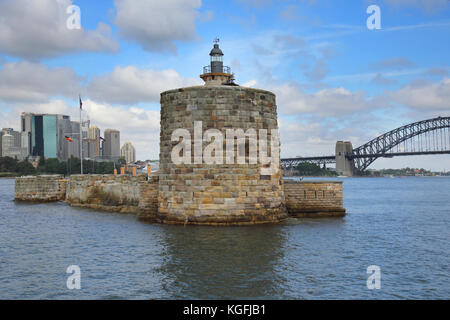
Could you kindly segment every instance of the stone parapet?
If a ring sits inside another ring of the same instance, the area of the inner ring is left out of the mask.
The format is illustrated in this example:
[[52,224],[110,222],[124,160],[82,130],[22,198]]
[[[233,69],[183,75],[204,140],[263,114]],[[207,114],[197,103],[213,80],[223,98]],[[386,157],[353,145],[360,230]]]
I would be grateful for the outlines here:
[[49,202],[62,201],[65,199],[67,180],[61,175],[42,175],[40,176],[29,176],[19,177],[15,179],[15,201],[42,202]]
[[67,185],[66,202],[72,206],[88,207],[93,209],[125,213],[139,213],[139,202],[141,191],[141,184],[145,183],[146,175],[130,176],[98,175],[72,175]]
[[[213,174],[214,178],[201,180],[191,180],[187,185],[196,185],[203,188],[194,198],[201,198],[200,208],[209,214],[189,216],[187,223],[217,225],[266,223],[279,221],[279,215],[274,214],[270,217],[273,208],[275,213],[280,203],[285,206],[290,216],[299,218],[322,217],[336,217],[346,215],[343,207],[342,182],[334,181],[301,181],[285,180],[282,186],[285,202],[280,198],[271,206],[264,201],[264,197],[270,197],[274,200],[274,195],[264,190],[262,186],[242,184],[248,187],[250,191],[235,191],[245,179],[236,178],[230,173],[224,176],[224,172],[217,171]],[[64,201],[73,206],[83,207],[101,210],[136,214],[139,220],[150,222],[179,223],[170,219],[162,220],[158,214],[159,182],[159,175],[153,175],[146,179],[146,175],[130,176],[98,175],[75,175],[65,179],[58,175],[51,176],[33,176],[16,178],[15,191],[15,201],[41,202]],[[240,216],[234,215],[229,215],[225,209],[218,210],[226,203],[233,208],[238,208],[241,204],[245,211],[254,208],[266,209],[267,214],[261,216],[261,210],[249,211]],[[216,186],[215,179],[223,179],[227,182],[221,185],[228,188],[221,191],[211,188]],[[173,182],[165,185],[176,188],[180,183]],[[178,197],[183,196],[185,191],[180,191]],[[184,214],[183,209],[178,209],[180,214]],[[195,201],[192,206],[197,205]]]
[[142,221],[151,222],[155,222],[158,209],[159,180],[159,175],[154,175],[149,177],[148,181],[141,181],[139,185],[140,192],[138,209],[139,209],[138,215],[138,219]]
[[286,201],[286,205],[289,215],[293,217],[302,218],[331,217],[338,217],[345,216],[345,210],[343,206],[343,196],[342,181],[329,181],[319,180],[315,181],[311,180],[299,181],[285,179],[284,186]]

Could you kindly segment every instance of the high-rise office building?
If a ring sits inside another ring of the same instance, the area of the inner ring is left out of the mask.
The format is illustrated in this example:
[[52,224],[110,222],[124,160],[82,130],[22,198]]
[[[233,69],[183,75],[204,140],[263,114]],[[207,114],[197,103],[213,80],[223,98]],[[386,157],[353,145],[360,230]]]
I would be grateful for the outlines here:
[[8,133],[4,132],[2,134],[2,152],[1,156],[4,157],[10,156],[10,149],[13,148],[14,144],[14,140],[13,136]]
[[0,139],[0,156],[4,157],[8,157],[15,158],[19,160],[23,160],[28,156],[27,147],[26,141],[23,142],[23,136],[21,132],[15,131],[11,128],[3,128],[1,132]]
[[32,122],[32,115],[31,113],[27,113],[23,112],[21,116],[21,124],[22,140],[22,144],[24,144],[24,135],[26,136],[28,140],[25,144],[27,148],[27,154],[30,155],[32,154],[31,146],[31,142]]
[[2,131],[3,134],[8,134],[12,136],[13,138],[13,143],[12,147],[20,147],[21,145],[21,133],[16,131],[15,132],[13,128],[3,128]]
[[[73,127],[69,116],[56,114],[46,114],[22,113],[21,118],[21,133],[22,146],[28,138],[28,143],[23,147],[26,147],[28,155],[36,157],[43,156],[47,158],[57,158],[61,160],[67,160],[71,155],[79,157],[79,147],[75,147],[75,143],[79,142],[77,132],[79,132],[79,126],[77,131],[73,131]],[[69,142],[65,139],[65,135],[73,138],[73,142]]]
[[84,139],[88,139],[89,137],[90,120],[85,120],[83,121],[82,122],[82,138]]
[[[71,121],[70,116],[57,114],[43,114],[27,113],[23,112],[21,116],[21,131],[16,137],[14,132],[10,132],[23,148],[28,150],[25,151],[26,155],[38,157],[43,156],[47,158],[57,158],[64,161],[72,157],[80,158],[80,138],[82,142],[83,154],[83,158],[93,159],[97,159],[101,156],[100,135],[100,129],[96,126],[90,127],[90,120],[83,120],[81,128],[81,138],[80,135],[80,121]],[[111,135],[108,153],[109,157],[116,160],[120,158],[120,133],[116,130],[111,130]],[[66,139],[67,136],[71,139]]]
[[121,151],[121,157],[125,158],[127,164],[128,163],[132,163],[136,162],[136,150],[132,144],[130,143],[132,142],[127,142],[122,146]]
[[95,141],[94,143],[95,145],[95,157],[99,157],[100,155],[100,129],[96,126],[91,126],[89,129],[88,139]]
[[104,139],[105,139],[104,143],[103,158],[106,158],[111,159],[117,161],[120,157],[120,131],[113,129],[106,129],[104,132]]
[[83,139],[83,159],[96,160],[97,157],[98,159],[98,156],[96,152],[96,148],[97,142],[95,139]]
[[38,156],[48,158],[58,158],[58,120],[56,115],[42,114],[44,115],[33,115],[32,120],[32,129],[31,133],[32,137],[31,142],[31,156]]

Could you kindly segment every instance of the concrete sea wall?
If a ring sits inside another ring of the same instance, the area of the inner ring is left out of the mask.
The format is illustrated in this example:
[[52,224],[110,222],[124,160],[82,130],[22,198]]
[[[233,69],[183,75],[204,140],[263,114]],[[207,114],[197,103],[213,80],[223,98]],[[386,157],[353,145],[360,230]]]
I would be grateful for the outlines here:
[[[157,218],[158,208],[158,198],[160,193],[159,188],[159,177],[155,175],[146,180],[146,175],[130,176],[98,175],[75,175],[65,179],[61,176],[33,176],[16,178],[15,191],[15,201],[41,202],[66,201],[69,205],[107,211],[136,214],[139,219],[150,222],[162,222]],[[284,198],[283,202],[287,209],[289,216],[300,218],[321,217],[340,217],[345,215],[343,204],[342,182],[336,181],[302,181],[284,180]],[[211,195],[214,202],[215,197]]]
[[343,196],[342,181],[325,181],[321,180],[315,181],[310,180],[300,182],[292,180],[285,180],[284,184],[286,200],[286,205],[289,215],[294,217],[301,218],[330,217],[339,217],[345,215],[345,210],[343,206]]

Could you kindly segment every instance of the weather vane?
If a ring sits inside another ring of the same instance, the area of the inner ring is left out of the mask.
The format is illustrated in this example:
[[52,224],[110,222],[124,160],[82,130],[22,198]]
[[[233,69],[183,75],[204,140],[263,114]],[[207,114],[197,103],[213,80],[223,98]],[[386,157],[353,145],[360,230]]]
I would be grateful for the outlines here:
[[219,38],[215,38],[214,41],[215,44],[217,44],[221,41],[220,40]]

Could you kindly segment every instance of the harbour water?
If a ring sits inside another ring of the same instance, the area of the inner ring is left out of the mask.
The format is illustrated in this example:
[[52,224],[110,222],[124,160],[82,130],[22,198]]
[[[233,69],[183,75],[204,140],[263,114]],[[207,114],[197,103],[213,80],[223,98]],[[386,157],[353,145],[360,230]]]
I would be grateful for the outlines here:
[[[0,299],[450,299],[449,267],[450,263],[450,177],[409,177],[404,178],[344,178],[344,203],[347,213],[345,218],[288,220],[280,224],[239,227],[174,226],[142,223],[137,221],[135,216],[73,208],[63,203],[43,204],[14,204],[14,180],[0,179]],[[81,270],[81,290],[68,290],[66,284],[68,276],[66,269],[71,265],[78,265]],[[369,274],[365,271],[372,264],[381,268],[381,289],[369,290],[366,284]]]

